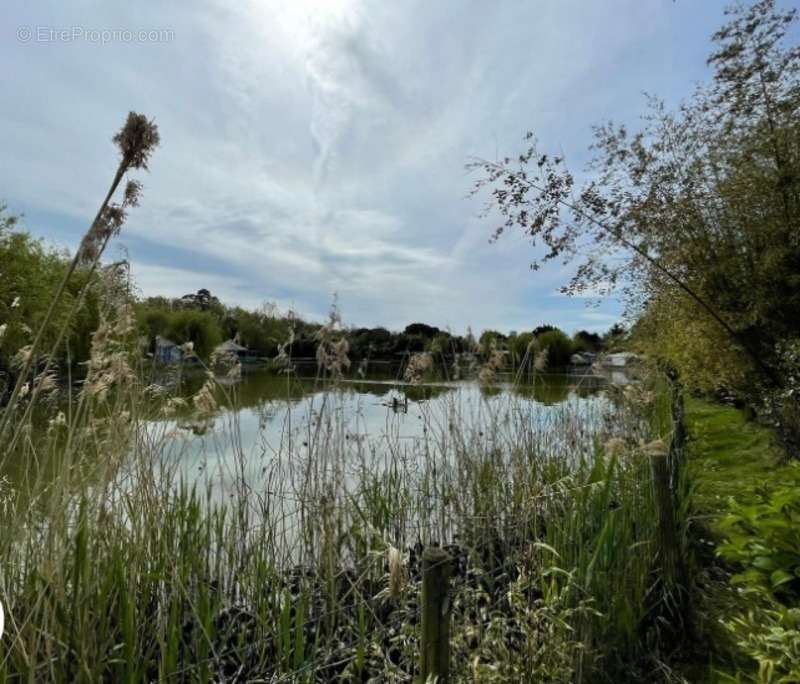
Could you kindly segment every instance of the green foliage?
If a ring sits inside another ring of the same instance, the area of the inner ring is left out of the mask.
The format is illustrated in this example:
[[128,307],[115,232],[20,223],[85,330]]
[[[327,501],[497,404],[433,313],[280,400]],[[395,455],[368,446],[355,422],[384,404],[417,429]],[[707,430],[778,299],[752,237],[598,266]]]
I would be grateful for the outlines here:
[[599,334],[589,332],[585,330],[579,330],[573,336],[573,347],[575,351],[590,352],[599,352],[604,347],[603,340]]
[[535,338],[532,332],[523,332],[509,337],[508,346],[511,353],[514,366],[518,367],[527,359],[526,363],[530,365],[534,359],[534,342]]
[[573,344],[571,339],[561,330],[555,329],[543,333],[537,337],[538,346],[542,353],[547,352],[547,368],[555,368],[567,366],[573,353]]
[[724,681],[736,682],[751,681],[761,684],[794,684],[800,680],[800,609],[779,608],[775,609],[766,609],[754,610],[726,621],[725,625],[741,649],[757,662],[757,672],[741,674],[735,677],[724,677]]
[[195,352],[206,357],[221,341],[238,336],[240,343],[262,356],[277,356],[280,346],[288,341],[293,330],[299,340],[316,327],[296,318],[280,314],[276,308],[268,305],[254,311],[238,307],[226,307],[207,290],[200,289],[196,294],[186,295],[179,299],[169,299],[162,297],[151,297],[137,303],[136,312],[140,331],[147,338],[151,349],[156,335],[164,336],[179,344],[190,341],[195,344]]
[[[0,317],[0,325],[5,325],[4,333],[0,339],[0,369],[11,369],[12,359],[19,349],[31,343],[36,330],[41,326],[57,285],[63,277],[68,261],[67,254],[50,249],[21,229],[16,217],[5,213],[5,208],[0,206]],[[86,297],[84,305],[72,319],[66,320],[77,296],[90,277],[87,271],[78,269],[71,280],[46,329],[41,349],[49,353],[63,324],[67,321],[68,329],[67,344],[56,350],[58,362],[64,363],[69,358],[73,364],[88,359],[91,335],[98,323],[96,293],[90,291]]]
[[548,324],[541,324],[534,328],[532,332],[535,337],[537,337],[547,332],[551,331],[558,330],[558,328],[552,325]]
[[229,340],[238,334],[240,343],[264,356],[273,356],[277,354],[280,346],[286,342],[290,336],[291,321],[285,316],[278,316],[277,312],[266,309],[255,311],[249,311],[240,307],[234,307],[225,311],[222,317],[222,336]]
[[385,328],[379,327],[375,328],[357,328],[349,332],[350,352],[355,359],[393,359],[396,348],[396,336]]
[[403,330],[404,334],[411,336],[420,336],[426,338],[433,338],[440,332],[439,328],[421,323],[411,323]]
[[733,581],[750,587],[757,586],[774,594],[776,598],[789,605],[794,605],[800,598],[800,485],[800,465],[794,467],[796,474],[790,483],[769,492],[762,492],[757,503],[734,505],[720,523],[721,529],[726,537],[726,542],[719,547],[718,552],[726,559],[740,565],[744,569],[733,577]]
[[500,350],[505,349],[507,338],[503,333],[495,330],[484,330],[479,338],[478,343],[479,353],[486,358],[492,351],[494,349]]
[[444,355],[449,355],[453,353],[455,345],[452,336],[445,332],[439,332],[431,339],[426,350],[427,351],[441,358]]
[[207,357],[222,340],[219,328],[213,314],[207,311],[188,309],[174,311],[170,317],[165,333],[167,337],[180,344],[192,341],[196,353],[202,357]]
[[156,336],[167,336],[167,331],[170,325],[171,318],[173,312],[167,307],[162,308],[146,307],[137,307],[137,314],[140,328],[150,341],[154,340]]
[[[590,600],[574,605],[572,593],[580,589],[566,583],[564,587],[555,589],[545,598],[531,601],[530,596],[537,592],[539,578],[522,575],[512,585],[507,595],[510,608],[509,614],[498,613],[492,616],[476,649],[468,649],[470,632],[458,630],[454,642],[454,650],[465,651],[465,658],[473,662],[466,680],[489,684],[494,683],[537,681],[568,684],[574,681],[576,661],[583,655],[584,647],[572,626],[600,616],[593,608]],[[488,600],[486,592],[477,587],[469,597],[478,605]],[[517,639],[508,639],[509,633],[518,635]]]
[[746,420],[742,411],[693,399],[686,402],[690,436],[688,472],[692,485],[692,516],[699,521],[694,534],[706,538],[698,540],[701,550],[705,543],[716,544],[718,554],[735,568],[731,578],[709,583],[707,579],[695,593],[700,602],[697,608],[718,669],[725,667],[727,671],[719,673],[722,681],[768,684],[797,681],[800,673],[800,653],[797,627],[798,601],[796,580],[798,544],[795,521],[800,500],[800,473],[796,464],[787,462],[774,434],[765,426]]
[[654,296],[632,330],[632,346],[650,357],[664,360],[677,370],[689,390],[704,392],[710,395],[722,389],[728,390],[744,388],[752,379],[751,365],[742,356],[741,351],[731,346],[723,330],[711,320],[698,315],[694,307],[685,295]]

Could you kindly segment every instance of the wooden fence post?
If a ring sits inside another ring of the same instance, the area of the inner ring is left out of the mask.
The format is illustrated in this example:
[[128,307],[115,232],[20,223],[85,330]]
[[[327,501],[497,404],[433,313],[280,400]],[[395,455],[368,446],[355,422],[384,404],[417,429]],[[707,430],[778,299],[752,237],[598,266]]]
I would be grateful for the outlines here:
[[670,379],[671,416],[673,429],[670,447],[670,467],[673,490],[677,493],[678,482],[685,458],[685,453],[687,438],[683,389],[682,385],[675,379]]
[[663,572],[668,584],[683,587],[685,577],[681,546],[677,528],[672,485],[672,478],[668,461],[668,454],[666,450],[650,451],[649,458],[651,466],[655,501],[658,513],[658,540]]
[[451,607],[449,595],[449,580],[452,569],[452,557],[440,547],[426,547],[422,556],[421,630],[420,651],[420,683],[435,681],[439,684],[446,684],[449,680],[450,648],[450,629]]

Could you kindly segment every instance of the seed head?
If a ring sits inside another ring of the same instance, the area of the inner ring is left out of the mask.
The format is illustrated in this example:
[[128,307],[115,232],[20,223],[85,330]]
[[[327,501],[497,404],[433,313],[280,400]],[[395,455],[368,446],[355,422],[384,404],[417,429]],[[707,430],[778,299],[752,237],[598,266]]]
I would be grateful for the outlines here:
[[123,206],[134,207],[138,206],[141,194],[142,186],[141,182],[134,179],[129,179],[126,185],[124,195]]
[[424,374],[433,369],[433,358],[431,354],[427,352],[417,352],[410,357],[404,373],[404,381],[414,385],[422,383]]
[[606,453],[610,456],[618,455],[624,451],[626,445],[624,440],[620,438],[616,437],[611,437],[604,445],[604,449]]
[[395,599],[399,598],[406,581],[406,575],[404,562],[402,553],[395,546],[389,546],[387,553],[388,574],[389,578],[388,593],[391,598]]
[[119,147],[124,165],[129,168],[142,168],[147,170],[147,163],[151,154],[158,145],[160,141],[157,125],[152,120],[148,120],[144,115],[131,111],[124,126],[113,138],[113,142]]
[[663,440],[659,439],[642,445],[642,451],[649,456],[666,456],[668,453],[668,449]]

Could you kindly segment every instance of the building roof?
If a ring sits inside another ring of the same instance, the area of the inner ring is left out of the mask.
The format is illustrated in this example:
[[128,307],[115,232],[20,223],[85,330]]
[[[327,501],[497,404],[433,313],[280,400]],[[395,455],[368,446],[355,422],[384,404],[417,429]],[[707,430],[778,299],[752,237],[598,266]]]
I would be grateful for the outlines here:
[[611,367],[625,367],[629,361],[639,358],[637,354],[630,352],[620,352],[609,354],[603,358],[603,365]]
[[215,351],[226,352],[246,352],[247,348],[239,344],[232,339],[226,341],[222,343],[216,347]]

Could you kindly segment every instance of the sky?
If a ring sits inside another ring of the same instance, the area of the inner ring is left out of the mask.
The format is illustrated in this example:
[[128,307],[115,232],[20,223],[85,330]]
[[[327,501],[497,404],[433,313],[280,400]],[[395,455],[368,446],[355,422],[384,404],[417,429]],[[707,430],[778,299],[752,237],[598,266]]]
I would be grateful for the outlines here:
[[635,126],[644,109],[644,92],[656,94],[673,106],[707,76],[708,37],[722,23],[723,0],[394,0],[339,0],[150,2],[4,0],[0,9],[0,201],[24,218],[24,227],[54,245],[74,249],[109,186],[119,158],[110,140],[132,109],[157,122],[162,140],[148,171],[134,174],[145,184],[143,197],[107,257],[127,256],[141,295],[179,296],[207,287],[224,302],[254,308],[270,301],[315,320],[324,317],[335,298],[347,325],[399,328],[417,320],[461,333],[467,329],[527,330],[546,322],[568,329],[606,330],[619,318],[621,307],[613,297],[601,301],[560,295],[573,267],[556,263],[535,272],[528,267],[536,252],[522,234],[511,233],[490,245],[494,222],[482,214],[482,199],[467,196],[475,179],[463,167],[472,158],[493,159],[521,152],[526,131],[534,131],[544,149],[563,153],[571,170],[580,176],[588,160],[592,124],[612,120]]

